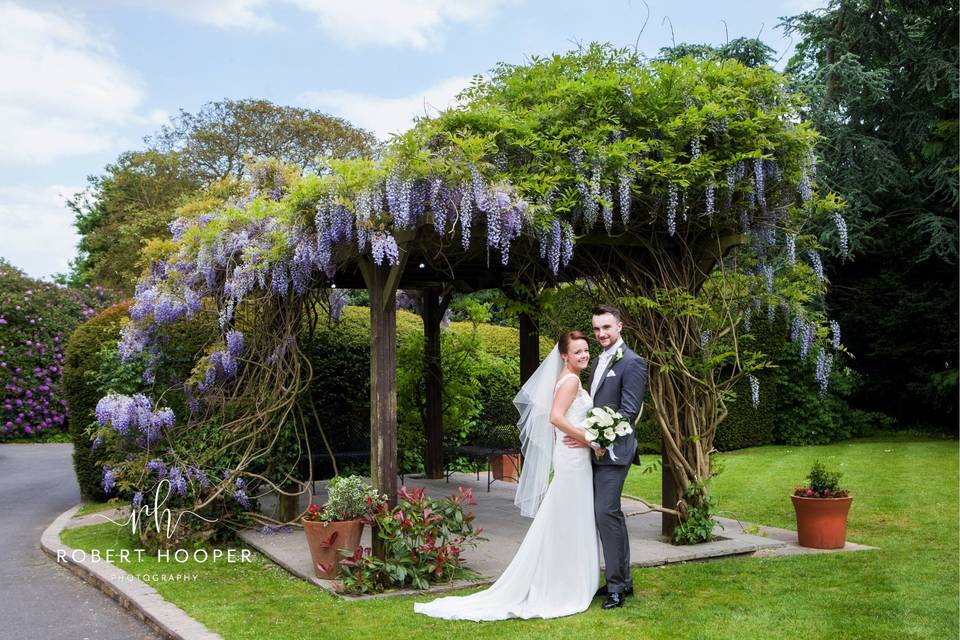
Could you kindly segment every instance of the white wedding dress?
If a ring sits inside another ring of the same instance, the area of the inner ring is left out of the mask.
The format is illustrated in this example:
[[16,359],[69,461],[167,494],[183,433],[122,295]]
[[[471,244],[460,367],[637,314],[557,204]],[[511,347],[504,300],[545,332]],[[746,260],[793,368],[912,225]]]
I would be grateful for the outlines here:
[[[531,525],[511,563],[490,588],[472,595],[445,597],[426,603],[416,603],[413,610],[429,616],[453,620],[491,621],[512,618],[553,618],[582,612],[588,608],[599,585],[599,546],[593,506],[593,479],[589,448],[569,448],[562,441],[563,433],[554,428],[555,434],[552,461],[554,475]],[[581,425],[592,406],[590,395],[581,387],[565,416],[571,423]],[[561,382],[573,374],[567,374],[558,380],[554,394]]]

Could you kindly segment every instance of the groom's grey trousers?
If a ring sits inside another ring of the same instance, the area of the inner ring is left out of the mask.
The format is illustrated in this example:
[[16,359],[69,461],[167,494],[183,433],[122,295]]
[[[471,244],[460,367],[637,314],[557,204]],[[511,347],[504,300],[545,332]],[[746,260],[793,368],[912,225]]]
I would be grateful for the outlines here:
[[595,465],[593,472],[595,518],[603,550],[607,591],[611,593],[619,593],[632,586],[632,575],[630,569],[630,546],[625,517],[621,509],[620,498],[622,489],[631,465]]

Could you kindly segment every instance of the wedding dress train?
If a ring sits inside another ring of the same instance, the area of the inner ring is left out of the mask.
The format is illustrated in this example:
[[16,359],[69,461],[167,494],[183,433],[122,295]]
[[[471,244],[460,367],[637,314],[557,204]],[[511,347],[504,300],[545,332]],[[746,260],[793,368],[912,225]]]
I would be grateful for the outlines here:
[[[563,433],[555,429],[552,463],[554,476],[533,521],[516,554],[504,572],[490,588],[472,595],[445,597],[426,603],[415,603],[414,611],[433,617],[455,620],[485,621],[512,618],[553,618],[582,612],[588,608],[599,585],[599,546],[593,507],[593,480],[589,448],[569,448],[562,443]],[[590,395],[582,387],[565,415],[572,424],[581,424],[592,407]],[[558,381],[555,392],[561,381],[574,374],[569,374]]]

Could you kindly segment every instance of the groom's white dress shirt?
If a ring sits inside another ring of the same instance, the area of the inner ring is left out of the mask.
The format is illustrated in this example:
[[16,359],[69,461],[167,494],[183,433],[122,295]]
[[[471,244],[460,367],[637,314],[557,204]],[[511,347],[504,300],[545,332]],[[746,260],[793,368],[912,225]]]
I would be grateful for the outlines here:
[[624,345],[622,337],[609,348],[600,354],[595,372],[594,378],[591,384],[590,394],[593,398],[604,376],[607,367],[619,348]]

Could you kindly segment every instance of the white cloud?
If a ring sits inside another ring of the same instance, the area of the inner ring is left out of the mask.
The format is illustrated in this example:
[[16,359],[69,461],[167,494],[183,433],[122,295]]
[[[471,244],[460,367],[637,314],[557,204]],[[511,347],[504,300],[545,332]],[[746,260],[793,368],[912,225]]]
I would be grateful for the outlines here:
[[81,188],[62,185],[36,187],[22,186],[0,187],[0,256],[34,277],[46,277],[67,271],[70,261],[74,255],[78,237],[73,227],[73,212],[66,207],[65,202]]
[[321,28],[334,38],[350,46],[371,45],[409,46],[422,49],[441,43],[445,26],[452,22],[469,23],[484,21],[510,0],[354,0],[350,2],[325,0],[289,0],[305,11],[315,15]]
[[0,84],[0,165],[48,162],[60,158],[104,151],[112,147],[116,127],[136,120],[142,92],[139,81],[118,62],[100,34],[93,33],[77,16],[30,10],[11,3],[0,3],[0,69],[4,69],[3,80]]
[[296,98],[299,104],[324,111],[336,116],[345,118],[353,124],[374,132],[380,139],[387,139],[391,133],[401,133],[409,129],[415,116],[435,115],[438,111],[454,105],[456,95],[470,84],[472,77],[452,77],[424,90],[400,97],[386,97],[342,90],[331,90],[307,92]]
[[265,0],[164,0],[160,2],[153,0],[126,0],[125,4],[168,13],[183,19],[224,29],[269,30],[276,26],[272,19],[260,10],[269,3]]

